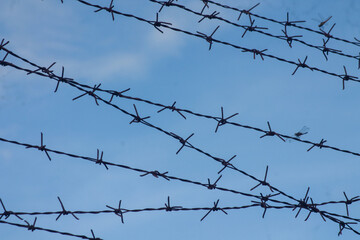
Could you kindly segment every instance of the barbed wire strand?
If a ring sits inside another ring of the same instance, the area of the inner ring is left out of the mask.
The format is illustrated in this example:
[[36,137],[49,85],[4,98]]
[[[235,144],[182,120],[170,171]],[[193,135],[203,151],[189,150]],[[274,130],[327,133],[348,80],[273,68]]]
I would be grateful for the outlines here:
[[[245,31],[256,32],[274,38],[282,40],[288,42],[289,46],[292,47],[291,42],[298,42],[308,47],[321,51],[325,57],[326,60],[328,60],[327,53],[333,53],[348,58],[355,59],[359,64],[360,60],[360,55],[352,55],[344,53],[340,50],[329,48],[325,45],[329,42],[324,40],[323,41],[323,45],[319,46],[308,43],[302,40],[298,39],[293,36],[291,37],[287,35],[281,36],[272,34],[261,30],[262,28],[257,26],[253,26],[253,20],[250,25],[242,25],[229,20],[219,16],[219,12],[214,12],[210,14],[206,14],[198,12],[183,5],[175,3],[172,0],[168,1],[148,0],[151,2],[159,4],[162,6],[160,9],[164,6],[169,7],[173,6],[181,9],[187,12],[197,15],[201,18],[199,22],[206,18],[207,19],[216,19],[220,21],[231,25],[237,27],[244,29]],[[288,24],[291,23],[288,19]],[[287,26],[289,25],[284,25]],[[260,54],[262,53],[257,53]]]
[[[236,168],[231,164],[229,162],[217,157],[215,157],[208,153],[200,149],[195,147],[187,142],[188,138],[186,141],[182,138],[173,133],[164,130],[160,128],[150,124],[139,117],[138,113],[134,115],[105,100],[101,98],[92,91],[87,91],[78,86],[73,85],[74,80],[66,78],[63,77],[64,70],[61,77],[57,77],[54,73],[47,68],[38,67],[38,69],[42,69],[42,71],[48,74],[41,73],[40,71],[35,71],[26,69],[22,69],[29,73],[33,73],[37,74],[41,76],[45,76],[49,77],[54,80],[57,78],[59,79],[56,80],[65,82],[74,87],[90,95],[96,99],[100,100],[105,103],[119,110],[128,115],[132,116],[134,119],[132,122],[136,119],[136,121],[148,126],[152,127],[178,140],[184,145],[179,149],[177,153],[185,146],[193,149],[219,162],[226,168],[230,168],[236,171],[257,181],[262,185],[269,186],[271,190],[272,188],[279,192],[283,195],[293,200],[300,201],[291,196],[286,194],[278,189],[268,184],[266,181],[260,180],[253,176],[241,170]],[[273,132],[270,127],[270,130],[262,136],[269,136],[278,135],[277,133]],[[321,144],[323,144],[323,140],[320,142],[322,143],[317,145],[321,148]],[[47,157],[51,160],[49,156]],[[83,96],[83,94],[79,96]],[[135,110],[136,108],[134,104]]]
[[53,233],[71,237],[82,238],[80,239],[97,240],[103,240],[100,238],[96,238],[92,230],[91,229],[92,237],[90,237],[83,235],[79,235],[71,233],[65,232],[60,231],[46,228],[35,226],[35,224],[37,220],[37,218],[36,217],[33,224],[27,223],[26,225],[24,224],[17,223],[0,220],[0,223],[10,225],[28,229],[28,230],[34,232],[32,231],[38,230]]
[[[222,177],[219,177],[215,183],[211,184],[209,178],[207,184],[168,175],[168,172],[161,173],[157,170],[153,171],[149,171],[137,168],[130,167],[126,165],[118,164],[99,159],[99,155],[95,158],[78,155],[48,148],[36,145],[29,144],[3,138],[0,138],[0,141],[22,146],[23,146],[29,149],[36,149],[61,155],[65,155],[74,158],[90,161],[100,165],[111,166],[118,167],[142,173],[139,177],[143,177],[147,175],[151,175],[157,178],[160,177],[168,181],[175,180],[201,186],[210,190],[217,189],[221,191],[231,192],[237,194],[258,199],[261,201],[251,201],[264,209],[263,217],[268,206],[267,202],[269,201],[284,205],[273,207],[277,209],[290,208],[294,210],[299,209],[295,217],[297,217],[302,209],[309,211],[308,217],[304,220],[307,220],[312,212],[319,213],[321,217],[325,220],[325,218],[337,223],[344,222],[337,217],[357,222],[360,222],[360,219],[353,218],[348,216],[332,213],[318,209],[319,204],[315,204],[311,198],[311,204],[308,203],[309,197],[308,198],[309,187],[304,198],[297,201],[296,205],[283,201],[271,198],[279,195],[281,193],[272,194],[263,196],[260,192],[260,196],[242,192],[217,186],[217,181]],[[360,199],[358,198],[347,199],[347,202],[343,201],[337,202],[342,204],[346,203],[346,206],[359,201]],[[66,211],[60,199],[59,198],[63,211],[55,213],[65,215],[72,214],[76,214],[77,212]],[[4,213],[1,215],[8,217],[11,215],[18,216],[19,214],[12,211],[7,211],[4,206]],[[355,234],[356,230],[354,230]]]
[[114,6],[110,7],[106,7],[95,4],[93,4],[83,0],[73,0],[83,4],[91,7],[96,8],[95,12],[98,12],[102,10],[109,12],[112,16],[117,15],[123,16],[135,19],[139,21],[147,23],[151,25],[162,33],[164,32],[159,28],[161,27],[165,28],[188,35],[206,40],[209,44],[209,51],[213,43],[217,43],[235,48],[235,49],[254,54],[259,54],[263,57],[266,57],[290,64],[296,66],[296,70],[291,74],[294,75],[299,68],[306,68],[312,71],[316,71],[331,76],[337,77],[341,79],[343,84],[343,89],[345,89],[345,82],[347,81],[360,82],[357,76],[348,75],[345,70],[345,74],[339,74],[327,71],[316,67],[312,67],[306,64],[307,56],[303,62],[299,58],[297,62],[276,56],[275,55],[267,54],[260,50],[256,49],[251,49],[238,45],[228,42],[216,39],[212,36],[217,29],[210,35],[205,34],[200,32],[195,33],[185,30],[178,28],[173,27],[171,23],[159,21],[158,14],[156,14],[156,20],[148,20],[144,18],[135,15],[114,10]]
[[[230,9],[244,14],[253,16],[264,20],[283,25],[291,26],[300,29],[319,34],[326,37],[326,38],[330,38],[350,44],[360,47],[360,41],[352,41],[338,37],[332,35],[328,36],[325,32],[298,25],[296,23],[285,21],[280,21],[266,17],[256,14],[251,12],[252,8],[249,12],[249,10],[241,9],[223,4],[212,0],[204,0],[204,2],[210,3],[215,5],[226,9]],[[356,38],[353,39],[357,40]]]
[[[209,115],[192,111],[192,110],[175,107],[175,104],[171,105],[171,106],[159,103],[146,99],[135,97],[128,95],[123,94],[129,90],[129,88],[123,91],[109,90],[103,89],[97,86],[96,91],[106,93],[111,95],[110,101],[111,103],[114,96],[141,102],[163,108],[158,111],[159,112],[168,109],[174,112],[180,113],[185,119],[187,118],[181,113],[185,113],[204,118],[209,119],[213,119],[218,123],[217,128],[226,124],[251,130],[270,136],[273,134],[282,138],[289,139],[311,145],[310,150],[314,147],[318,147],[321,149],[329,149],[340,152],[356,156],[360,156],[360,153],[353,151],[337,147],[324,144],[327,141],[316,142],[285,134],[277,132],[271,131],[248,125],[237,122],[229,121],[229,117],[226,118]],[[77,82],[70,78],[64,78],[64,67],[62,72],[62,76],[56,75],[51,70],[51,74],[43,74],[44,72],[49,71],[46,67],[42,67],[16,54],[8,49],[4,47],[2,49],[6,52],[6,56],[11,55],[43,71],[35,71],[28,69],[23,68],[11,63],[4,60],[0,61],[0,65],[4,66],[8,66],[28,73],[33,73],[43,77],[46,77],[57,81],[57,85],[55,91],[57,91],[60,82],[64,80],[71,80],[71,84],[77,85],[83,88],[91,89],[92,91],[93,87]]]

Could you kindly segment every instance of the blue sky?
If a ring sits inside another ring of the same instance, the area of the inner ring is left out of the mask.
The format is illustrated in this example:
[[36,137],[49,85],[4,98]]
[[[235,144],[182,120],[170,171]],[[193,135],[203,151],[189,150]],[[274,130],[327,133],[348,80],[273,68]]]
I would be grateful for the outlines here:
[[[103,88],[117,90],[132,89],[127,94],[170,105],[176,100],[179,107],[220,117],[220,106],[224,107],[225,115],[240,113],[232,120],[245,124],[266,129],[268,120],[275,131],[290,135],[307,125],[311,130],[303,138],[317,142],[324,137],[329,145],[355,151],[359,150],[360,115],[357,110],[359,83],[348,82],[344,91],[340,79],[300,68],[293,77],[294,66],[266,58],[253,60],[252,55],[214,43],[210,52],[204,40],[165,30],[163,35],[148,24],[116,15],[114,23],[104,11],[95,14],[92,9],[73,0],[56,1],[42,0],[2,0],[0,6],[0,37],[10,41],[9,49],[43,66],[57,62],[53,69],[60,75],[61,66],[65,66],[65,75],[79,82],[91,85],[101,83]],[[0,71],[0,137],[36,144],[40,144],[40,132],[44,133],[46,147],[82,155],[96,157],[96,149],[104,150],[104,160],[150,170],[168,171],[172,175],[204,182],[209,178],[215,180],[221,165],[186,147],[176,156],[180,143],[159,132],[139,124],[129,124],[131,118],[103,104],[96,106],[93,99],[88,96],[72,101],[80,92],[61,83],[57,94],[53,93],[56,83],[47,79],[2,67]],[[220,198],[220,206],[248,205],[251,199],[218,191],[211,191],[196,186],[149,177],[139,178],[137,173],[115,168],[108,169],[88,162],[51,154],[53,160],[49,162],[43,153],[0,142],[0,196],[9,211],[43,211],[60,210],[58,195],[68,210],[102,210],[107,205],[116,206],[121,198],[124,208],[162,207],[169,195],[173,204],[188,207],[212,207],[213,202]],[[215,134],[216,121],[187,116],[187,120],[169,110],[158,113],[159,108],[128,100],[116,98],[115,103],[132,113],[134,102],[141,115],[150,116],[149,122],[183,137],[195,133],[190,143],[216,156],[227,159],[236,154],[232,164],[261,179],[268,164],[268,180],[273,185],[298,198],[302,198],[309,186],[313,201],[343,200],[343,191],[352,197],[360,194],[357,182],[360,165],[359,157],[330,150],[316,148],[306,153],[307,145],[295,142],[285,143],[275,137],[260,138],[260,134],[250,130],[224,125]],[[318,215],[313,215],[305,222],[305,211],[296,219],[293,211],[270,209],[262,220],[262,209],[231,211],[228,216],[218,212],[211,213],[203,222],[199,221],[206,212],[152,213],[130,213],[125,215],[125,225],[116,215],[79,216],[79,222],[68,216],[55,220],[56,216],[39,218],[37,222],[39,226],[90,236],[90,228],[102,239],[220,239],[232,239],[240,236],[245,239],[337,239],[338,225],[330,222],[324,223]],[[349,74],[359,76],[356,61],[334,55],[326,62],[321,52],[294,43],[292,49],[284,42],[255,33],[248,33],[242,38],[243,31],[216,21],[205,20],[198,24],[199,18],[175,8],[164,8],[159,19],[171,22],[175,27],[208,33],[220,26],[214,37],[250,48],[269,49],[267,53],[297,61],[309,56],[307,64],[341,74],[345,64]],[[291,19],[308,21],[303,26],[315,28],[319,22],[314,20],[333,16],[326,28],[336,22],[333,34],[347,39],[360,38],[358,15],[360,3],[356,1],[302,1],[264,0],[253,12],[276,19],[284,19],[289,11]],[[154,19],[159,6],[146,0],[130,1],[115,1],[115,9],[134,14],[149,19]],[[0,224],[1,234],[8,240],[25,238],[32,239],[67,239],[38,231],[32,232]],[[257,183],[228,169],[219,182],[220,186],[247,192]],[[330,40],[331,47],[356,56],[360,48]],[[316,45],[322,45],[320,36],[291,28],[291,34],[301,34],[306,41]],[[256,25],[269,27],[269,32],[282,35],[279,26],[256,19]],[[258,1],[225,1],[229,5],[247,9]],[[212,7],[209,11],[219,10],[222,17],[235,20],[237,13]],[[182,1],[178,2],[197,10],[202,8],[201,1]],[[359,206],[355,204],[350,207],[350,215],[357,218],[360,214]],[[325,209],[346,215],[344,205]],[[353,239],[355,235],[345,230],[341,239]],[[259,188],[255,193],[268,193],[267,188]],[[248,19],[243,16],[239,23],[248,24]],[[96,1],[107,6],[110,1]]]

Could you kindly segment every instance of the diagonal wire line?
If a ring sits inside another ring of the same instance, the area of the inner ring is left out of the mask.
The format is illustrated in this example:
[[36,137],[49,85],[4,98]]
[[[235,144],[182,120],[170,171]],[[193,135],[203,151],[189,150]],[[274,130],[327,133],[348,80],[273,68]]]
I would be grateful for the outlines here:
[[71,233],[45,228],[35,226],[36,218],[32,226],[28,223],[27,225],[23,224],[22,224],[0,220],[0,223],[9,225],[16,226],[22,228],[26,228],[30,231],[33,231],[38,230],[53,233],[71,237],[82,238],[80,239],[97,240],[103,240],[100,238],[96,238],[94,235],[92,229],[91,231],[93,235],[93,237],[89,237],[84,235],[79,235]]
[[[142,102],[156,106],[173,110],[179,112],[181,112],[208,119],[212,119],[218,122],[222,119],[219,117],[196,112],[188,109],[178,108],[174,106],[169,106],[149,100],[131,96],[122,93],[118,91],[112,90],[106,90],[101,88],[97,88],[97,91],[107,93],[113,96],[137,101]],[[359,152],[349,150],[316,142],[308,140],[302,139],[292,136],[276,132],[278,136],[307,144],[340,152],[356,156],[360,156]],[[234,126],[252,130],[264,134],[265,134],[269,131],[260,128],[227,120],[225,123]],[[39,69],[47,69],[44,67],[42,67],[20,56],[15,53],[4,47],[2,49],[9,54]],[[32,70],[20,67],[12,63],[4,61],[0,61],[0,65],[4,66],[8,66],[28,73],[33,72]],[[56,81],[61,82],[64,77],[61,77],[53,73],[51,75],[40,72],[34,72],[35,74],[52,79]],[[79,83],[72,79],[66,83],[72,86],[74,85],[89,89],[93,89],[93,87],[83,84]],[[134,115],[131,116],[135,117]]]
[[[298,25],[294,23],[289,23],[288,26],[290,26],[304,30],[319,34],[323,36],[327,37],[340,41],[360,47],[360,42],[356,42],[345,39],[339,37],[331,36],[333,35],[328,36],[323,32],[306,27]],[[245,9],[241,9],[223,4],[212,0],[206,0],[206,2],[210,3],[215,5],[226,9],[230,9],[238,12],[241,13],[246,11]],[[285,24],[284,21],[280,21],[266,17],[257,14],[251,13],[253,12],[248,12],[247,14],[258,18],[283,25]]]
[[[166,6],[169,7],[173,6],[201,17],[203,18],[214,19],[221,21],[234,26],[237,27],[244,29],[244,30],[249,29],[249,26],[239,24],[224,18],[217,15],[209,15],[199,12],[197,12],[183,5],[172,2],[161,1],[155,0],[148,0],[151,2],[159,4],[162,6]],[[334,49],[328,48],[325,46],[317,46],[296,38],[292,38],[292,41],[301,43],[302,44],[315,49],[319,50],[324,53],[324,54],[328,52],[339,55],[345,57],[354,59],[358,61],[360,61],[360,56],[358,55],[352,55],[344,53],[341,51]],[[267,36],[285,41],[288,40],[285,38],[287,37],[270,34],[272,33],[265,32],[255,27],[250,29],[252,30],[251,31],[260,33]]]

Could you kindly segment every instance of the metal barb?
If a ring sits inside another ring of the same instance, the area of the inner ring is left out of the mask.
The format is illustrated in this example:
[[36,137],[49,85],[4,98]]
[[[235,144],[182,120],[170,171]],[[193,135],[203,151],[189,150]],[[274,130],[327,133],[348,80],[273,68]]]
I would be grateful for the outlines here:
[[297,21],[290,21],[289,12],[287,12],[287,20],[282,22],[281,23],[285,26],[294,26],[294,24],[299,23],[303,23],[307,22],[303,20]]
[[242,14],[249,15],[249,18],[251,13],[249,12],[252,10],[260,4],[261,3],[257,3],[257,4],[250,8],[251,9],[245,10],[241,10],[237,20],[241,20],[240,19],[242,15]]
[[57,197],[60,203],[62,210],[62,211],[58,216],[56,219],[56,222],[63,214],[64,216],[70,214],[77,220],[79,220],[79,218],[73,213],[69,211],[66,211],[64,206],[60,198],[61,197]]
[[229,166],[231,166],[233,165],[229,162],[231,161],[237,156],[235,155],[232,157],[227,161],[226,161],[222,159],[220,160],[223,166],[225,166],[217,173],[219,174]]
[[223,212],[223,213],[227,215],[227,212],[221,208],[218,207],[219,199],[215,202],[214,201],[214,205],[213,208],[208,211],[201,219],[200,221],[203,221],[211,212],[215,211],[219,211],[219,210]]
[[167,203],[165,203],[165,205],[166,209],[164,209],[168,212],[175,210],[179,210],[182,209],[182,206],[171,206],[170,203],[170,198],[168,195],[167,199]]
[[259,183],[257,185],[250,189],[250,191],[252,191],[261,185],[266,186],[268,186],[271,192],[274,192],[270,184],[266,181],[267,179],[268,170],[268,166],[266,166],[266,170],[264,178],[264,180],[262,181],[259,180]]
[[166,106],[156,112],[159,113],[166,109],[170,109],[173,113],[175,111],[180,115],[186,120],[186,117],[175,107],[176,101],[170,106]]
[[144,121],[146,119],[150,118],[150,116],[145,117],[141,118],[139,115],[135,104],[133,104],[133,106],[135,110],[136,116],[134,116],[134,118],[129,124],[135,123],[139,123]]
[[123,93],[124,93],[130,90],[130,88],[128,88],[124,90],[119,92],[118,91],[114,91],[112,92],[111,97],[109,101],[110,104],[112,101],[114,96],[119,97],[121,97]]
[[300,66],[302,68],[307,68],[311,70],[312,72],[313,70],[313,68],[309,67],[306,63],[306,61],[308,57],[307,55],[302,63],[300,59],[298,59],[298,62],[300,63],[298,63],[296,68],[292,74],[293,75],[296,73]]
[[322,148],[324,143],[328,141],[327,140],[321,139],[320,143],[316,143],[312,145],[314,146],[312,146],[306,151],[309,151],[315,147],[315,146],[320,148],[321,149]]
[[97,85],[94,85],[94,86],[91,91],[84,91],[86,92],[72,99],[74,101],[86,95],[88,95],[94,98],[96,105],[100,106],[99,105],[99,104],[97,100],[99,98],[95,93],[96,89],[97,91],[101,85],[101,83]]
[[201,22],[206,18],[210,20],[216,17],[217,17],[218,14],[220,14],[220,12],[215,11],[209,15],[203,15],[203,17],[197,22],[200,23]]
[[164,32],[160,29],[160,27],[165,25],[170,26],[172,25],[172,23],[159,21],[158,18],[158,13],[156,13],[156,20],[154,21],[150,21],[150,22],[156,29],[162,33]]
[[157,177],[155,178],[161,177],[167,180],[168,181],[170,181],[170,179],[165,175],[169,173],[168,172],[160,173],[160,172],[156,170],[154,171],[149,171],[139,176],[142,177],[143,177],[149,174],[150,174],[155,177]]
[[277,133],[273,131],[272,131],[269,121],[267,121],[267,126],[268,124],[269,131],[265,131],[265,134],[259,137],[262,138],[266,136],[276,136],[281,139],[281,140],[285,142],[285,139],[281,136],[279,136],[281,135]]
[[110,206],[106,205],[106,207],[111,209],[114,210],[115,215],[119,216],[121,219],[121,221],[124,225],[123,212],[121,208],[121,206],[122,200],[119,200],[119,203],[118,208],[114,208]]
[[211,185],[209,177],[208,180],[207,188],[210,190],[216,189],[217,184],[218,182],[222,177],[222,175],[220,175],[216,181],[212,184]]
[[207,35],[198,31],[196,32],[209,43],[209,50],[211,50],[213,41],[213,38],[212,37],[219,28],[220,26],[219,24],[214,31],[213,31],[211,35],[207,36]]
[[108,166],[107,165],[103,160],[103,151],[101,151],[101,155],[98,148],[97,150],[97,155],[96,162],[94,163],[101,165],[103,164],[106,169],[108,170]]
[[239,114],[237,113],[233,114],[230,116],[226,118],[224,118],[223,106],[222,108],[221,106],[221,116],[220,120],[216,120],[218,123],[216,127],[215,132],[216,133],[219,127],[225,125],[229,119],[234,117],[235,116]]

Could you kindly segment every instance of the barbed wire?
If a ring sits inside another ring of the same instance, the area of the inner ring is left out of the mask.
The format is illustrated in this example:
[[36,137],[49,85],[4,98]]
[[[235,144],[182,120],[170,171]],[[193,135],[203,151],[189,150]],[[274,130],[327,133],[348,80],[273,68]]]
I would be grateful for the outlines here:
[[[178,153],[184,147],[188,147],[193,149],[216,161],[222,163],[223,167],[218,173],[222,171],[226,168],[230,168],[256,181],[260,184],[265,186],[269,186],[270,189],[274,189],[279,192],[283,195],[293,200],[298,201],[297,199],[287,194],[272,186],[266,180],[260,180],[253,176],[235,167],[230,162],[233,158],[227,161],[221,158],[215,157],[208,153],[194,146],[187,141],[193,134],[185,140],[177,135],[171,132],[166,131],[160,128],[149,123],[144,121],[144,118],[141,118],[138,113],[135,104],[134,106],[136,113],[136,115],[130,113],[122,109],[108,101],[101,98],[92,91],[85,90],[78,86],[84,86],[81,84],[76,85],[74,80],[69,78],[64,78],[64,68],[63,68],[61,77],[54,74],[53,71],[48,68],[41,67],[25,59],[28,62],[36,66],[37,70],[32,70],[21,68],[15,65],[17,69],[20,69],[29,73],[34,73],[38,75],[50,78],[59,82],[65,82],[81,91],[82,91],[95,98],[97,105],[99,100],[123,112],[124,113],[133,117],[133,120],[130,122],[138,122],[156,129],[180,141],[182,145],[180,149],[176,152]],[[271,130],[270,123],[269,126],[269,130],[261,137],[268,136],[277,136],[281,138],[281,135]],[[320,149],[325,141],[323,140],[318,144],[312,146],[318,146]],[[95,86],[93,89],[99,90],[99,85]],[[42,143],[39,150],[44,149]],[[12,64],[5,62],[5,66],[9,64],[12,65]],[[10,51],[9,50],[9,54],[15,54]],[[41,68],[43,72],[37,71]],[[52,159],[47,155],[50,161]],[[84,94],[79,95],[84,97]],[[88,89],[92,87],[87,86]],[[52,67],[55,64],[51,64]],[[108,166],[104,165],[106,168]],[[42,73],[45,72],[46,74]]]
[[[360,220],[335,214],[331,214],[319,210],[308,195],[308,191],[303,199],[298,200],[270,185],[266,180],[268,169],[266,171],[264,180],[260,180],[245,172],[235,167],[227,161],[212,155],[196,147],[187,141],[194,135],[192,134],[186,139],[175,134],[162,129],[144,120],[149,117],[140,117],[135,105],[134,106],[136,114],[129,113],[125,110],[98,96],[95,92],[100,91],[100,84],[93,87],[85,86],[88,90],[84,89],[77,83],[71,79],[64,77],[64,67],[61,77],[54,74],[51,68],[55,63],[46,68],[37,66],[37,70],[32,70],[19,67],[14,64],[5,61],[9,51],[0,63],[2,66],[10,66],[20,70],[25,70],[29,74],[36,74],[56,80],[57,83],[55,91],[57,91],[61,81],[85,93],[73,99],[73,101],[86,95],[93,97],[97,105],[99,105],[99,101],[111,106],[134,118],[130,123],[141,123],[156,129],[175,139],[179,140],[182,145],[177,154],[185,147],[191,148],[222,164],[226,168],[231,168],[259,182],[253,189],[259,186],[263,185],[276,192],[297,202],[297,205],[287,206],[287,208],[293,207],[294,210],[299,209],[296,218],[302,209],[307,209],[309,213],[307,220],[312,212],[320,214],[323,218],[325,217],[339,224],[339,235],[345,229],[351,230],[355,233],[360,234],[350,226],[354,222],[345,222],[334,217],[337,216],[358,222]],[[95,12],[105,10],[111,14],[114,21],[114,15],[121,15],[134,18],[153,25],[156,29],[162,32],[160,27],[164,27],[187,34],[205,39],[209,43],[211,48],[213,42],[221,43],[227,45],[255,54],[274,58],[279,60],[280,58],[271,55],[263,54],[263,52],[255,49],[250,50],[236,45],[211,38],[218,28],[209,36],[198,32],[197,34],[171,27],[171,23],[164,22],[160,22],[157,14],[155,21],[149,21],[130,14],[120,13],[114,10],[114,6],[112,0],[109,7],[101,7],[97,5],[93,5],[82,0],[76,0],[87,5],[91,5],[98,8]],[[359,82],[356,77],[348,75],[345,66],[344,68],[345,74],[340,75],[334,74],[321,70],[328,74],[339,77],[343,80],[343,89],[344,87],[344,82],[349,80]],[[30,148],[35,148],[45,153],[50,161],[49,150],[43,143],[43,137],[41,137],[41,146],[27,146]],[[145,176],[150,174],[156,177],[161,177],[168,180],[167,172],[163,173],[156,171],[148,171],[141,176]],[[102,160],[103,153],[98,150],[95,163],[102,165],[107,169],[109,164]],[[261,195],[256,197],[262,201],[256,203],[261,207],[265,209],[263,215],[264,216],[267,208],[270,208],[265,201],[266,197]],[[345,193],[346,201],[336,202],[345,204],[348,213],[348,205],[359,200],[358,197],[348,199]],[[306,58],[303,62],[299,61],[293,75],[300,67],[314,70],[318,70],[305,64]],[[270,124],[268,122],[269,131],[265,131],[263,136],[276,136],[281,138],[281,135],[271,130]],[[221,118],[217,117],[218,127],[228,122],[223,116]],[[208,179],[207,188],[214,189],[217,182],[221,177],[212,185]],[[319,143],[314,144],[311,148],[316,146],[320,148],[324,147],[324,139]],[[22,226],[31,227],[32,232],[34,229],[45,230],[35,227],[35,221],[33,225],[28,224]],[[125,91],[111,93],[112,97],[120,95]],[[176,110],[173,103],[173,107],[162,105],[167,109]],[[0,45],[0,51],[7,44],[2,41]],[[93,238],[86,237],[83,239],[97,239],[93,234]],[[330,201],[321,205],[335,203],[334,201]],[[12,223],[1,221],[1,223],[5,223],[17,226]],[[214,208],[217,209],[217,203],[214,203]],[[51,231],[62,234],[63,233],[51,230]],[[72,235],[78,237],[83,235]],[[292,63],[292,62],[285,60],[285,62]],[[312,203],[308,203],[309,198]]]
[[[331,53],[356,60],[358,64],[358,68],[360,68],[360,55],[352,55],[344,53],[340,50],[335,49],[327,47],[326,45],[331,38],[323,39],[323,45],[319,46],[308,43],[302,40],[296,38],[296,36],[288,36],[286,27],[288,24],[285,24],[284,36],[275,35],[267,32],[262,31],[261,29],[268,29],[262,27],[254,26],[254,20],[250,19],[250,25],[242,25],[229,20],[225,18],[219,16],[220,13],[215,11],[210,14],[206,14],[202,12],[198,12],[183,5],[176,3],[172,0],[164,1],[152,0],[148,0],[151,2],[156,3],[161,5],[159,12],[163,9],[164,6],[169,7],[173,6],[181,9],[185,11],[201,17],[200,22],[206,19],[216,19],[222,22],[224,22],[233,26],[241,28],[245,30],[243,37],[247,31],[253,32],[257,32],[264,35],[274,38],[282,40],[287,42],[290,47],[292,47],[292,42],[298,42],[304,45],[321,51],[327,61],[328,59],[328,53]],[[293,21],[289,21],[289,15],[287,15],[287,23],[295,22]],[[328,32],[328,36],[329,35],[332,29]],[[294,21],[296,22],[302,22],[304,21]],[[263,54],[257,53],[261,56]]]
[[[230,121],[228,120],[237,114],[230,115],[229,117],[224,117],[224,111],[221,106],[221,117],[195,112],[191,110],[175,107],[176,100],[171,106],[145,99],[123,94],[131,89],[130,88],[120,91],[109,89],[103,89],[99,87],[96,87],[96,91],[110,94],[110,104],[115,96],[121,98],[128,99],[145,103],[162,108],[158,112],[158,113],[166,109],[179,113],[182,117],[186,119],[183,113],[190,114],[197,117],[201,117],[207,119],[214,119],[217,123],[215,130],[217,133],[218,128],[226,124],[234,126],[252,130],[268,136],[277,136],[283,139],[289,139],[311,145],[307,150],[308,151],[315,147],[319,147],[319,149],[328,149],[356,156],[360,156],[360,153],[353,151],[325,144],[326,140],[323,139],[319,142],[302,139],[299,137],[276,132],[271,129],[270,123],[268,123],[269,130],[267,130],[237,122]],[[8,66],[25,72],[29,74],[33,73],[43,77],[47,77],[58,82],[54,91],[57,92],[60,83],[65,80],[69,81],[73,84],[91,90],[95,88],[78,82],[71,78],[64,78],[64,67],[62,70],[62,74],[61,76],[54,74],[52,70],[48,67],[42,67],[33,62],[22,57],[3,46],[0,50],[3,49],[6,53],[5,57],[0,61],[0,65],[5,67]],[[37,69],[36,71],[20,67],[12,63],[5,61],[8,55],[13,56],[29,64]],[[46,74],[47,71],[51,74]],[[84,96],[82,94],[78,97]],[[51,68],[54,65],[50,65]]]
[[338,37],[329,34],[323,31],[316,30],[306,27],[295,24],[299,22],[297,21],[289,21],[289,18],[285,21],[281,21],[266,17],[256,14],[251,12],[255,7],[259,5],[259,3],[249,9],[241,9],[223,4],[212,0],[200,0],[203,1],[206,6],[209,2],[210,3],[215,5],[226,9],[230,9],[240,13],[240,17],[242,13],[243,14],[259,18],[264,20],[283,25],[284,26],[290,26],[304,30],[315,33],[319,34],[326,37],[326,38],[330,38],[350,44],[360,47],[360,42],[357,38],[353,37],[355,41],[352,41]]
[[25,221],[26,223],[27,224],[23,224],[5,221],[4,220],[0,220],[0,223],[3,224],[15,226],[22,228],[26,228],[28,230],[34,232],[32,231],[38,230],[53,233],[62,235],[67,236],[79,238],[83,239],[94,240],[103,240],[100,238],[95,237],[93,230],[91,230],[92,236],[93,237],[87,237],[89,236],[75,234],[67,232],[64,232],[52,229],[35,226],[37,219],[36,217],[34,221],[31,225],[29,222]]
[[[212,185],[209,178],[207,184],[206,184],[191,180],[168,175],[168,172],[161,173],[157,170],[151,171],[131,167],[127,165],[119,164],[103,160],[103,152],[101,152],[101,156],[99,159],[99,150],[97,150],[97,156],[96,158],[74,154],[48,148],[44,145],[33,145],[3,138],[0,137],[0,141],[22,146],[26,147],[28,149],[36,149],[40,151],[48,152],[93,162],[100,165],[104,165],[108,170],[108,165],[142,173],[139,177],[143,177],[147,175],[151,175],[156,178],[162,178],[168,181],[175,180],[200,186],[210,190],[216,189],[221,191],[234,193],[240,195],[257,199],[259,201],[250,201],[264,209],[263,216],[264,218],[265,213],[268,208],[281,209],[287,208],[285,209],[299,210],[295,216],[296,219],[303,208],[308,211],[308,215],[305,220],[306,220],[310,217],[311,213],[318,213],[324,220],[327,219],[339,224],[339,226],[346,226],[345,228],[352,231],[357,234],[359,233],[354,229],[346,227],[350,224],[354,224],[360,222],[360,219],[355,218],[322,210],[319,210],[318,206],[329,204],[346,204],[347,214],[349,214],[348,205],[360,201],[360,197],[356,197],[348,199],[344,192],[347,201],[330,202],[319,204],[314,203],[312,199],[308,195],[310,189],[309,187],[304,197],[299,200],[295,200],[297,204],[293,204],[272,198],[280,195],[280,192],[270,194],[265,196],[260,192],[260,196],[235,190],[217,186],[217,183],[221,177],[221,175]],[[59,198],[62,209],[62,211],[57,211],[48,214],[58,214],[58,218],[62,215],[66,215],[70,214],[77,219],[76,214],[82,212],[71,211],[67,211]],[[1,200],[4,211],[1,215],[0,219],[4,216],[7,218],[12,215],[18,217],[22,213],[7,210]],[[272,206],[268,205],[268,202],[273,202],[278,204],[282,204],[282,206]],[[278,191],[269,184],[267,183],[271,191]],[[350,220],[355,222],[345,222],[339,218]],[[116,213],[120,213],[116,209],[111,207]],[[259,184],[253,188],[255,188],[261,185]],[[311,203],[307,203],[310,199]],[[167,206],[170,206],[169,201]],[[265,182],[266,180],[266,174],[265,176]]]
[[213,39],[213,35],[217,29],[210,35],[203,33],[199,32],[195,33],[185,30],[178,28],[173,27],[171,23],[167,22],[159,21],[158,12],[155,20],[148,20],[144,18],[135,15],[114,10],[113,2],[111,2],[110,7],[101,6],[96,4],[91,3],[83,0],[73,0],[83,4],[97,9],[94,11],[97,12],[104,10],[111,14],[113,21],[115,20],[114,15],[118,15],[135,19],[139,21],[147,23],[151,25],[162,33],[164,32],[159,28],[165,28],[191,36],[203,39],[209,44],[209,48],[210,50],[213,43],[217,43],[231,47],[244,52],[262,56],[260,57],[262,58],[266,57],[290,64],[296,66],[296,70],[291,74],[294,75],[299,68],[305,68],[314,71],[320,72],[327,75],[336,77],[342,79],[343,91],[345,88],[345,82],[348,81],[360,82],[357,76],[348,75],[348,74],[344,65],[345,74],[339,74],[335,73],[315,67],[310,66],[306,64],[307,56],[303,62],[299,58],[297,62],[280,57],[270,54],[264,53],[264,50],[252,49],[214,38]]

